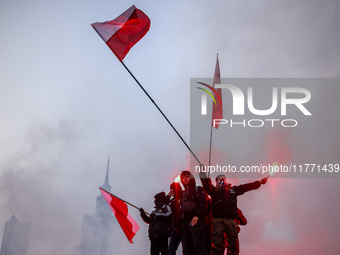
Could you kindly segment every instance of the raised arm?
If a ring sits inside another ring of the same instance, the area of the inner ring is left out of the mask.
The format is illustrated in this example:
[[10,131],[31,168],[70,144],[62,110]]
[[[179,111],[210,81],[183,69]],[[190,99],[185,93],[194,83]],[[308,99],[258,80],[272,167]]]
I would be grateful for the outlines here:
[[249,191],[258,189],[259,187],[267,182],[267,178],[265,178],[258,181],[257,181],[250,183],[244,184],[237,186],[234,187],[234,189],[237,195],[243,195],[244,193]]

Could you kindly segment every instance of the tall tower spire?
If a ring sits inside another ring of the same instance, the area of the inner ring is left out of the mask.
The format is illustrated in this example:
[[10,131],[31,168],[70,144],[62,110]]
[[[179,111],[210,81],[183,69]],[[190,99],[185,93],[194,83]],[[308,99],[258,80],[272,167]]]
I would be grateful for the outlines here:
[[[83,219],[83,223],[81,236],[79,244],[75,246],[75,251],[74,255],[107,255],[112,254],[109,252],[115,250],[115,254],[120,254],[121,249],[119,232],[117,230],[118,226],[118,222],[114,221],[114,216],[111,209],[109,205],[100,191],[98,189],[98,194],[96,198],[95,214],[92,215],[88,214],[84,215]],[[100,187],[110,192],[112,187],[109,185],[110,157],[108,157],[105,179],[104,184]],[[104,172],[105,169],[99,170]],[[19,255],[18,253],[14,253],[12,254]],[[98,183],[95,185],[98,186]]]
[[110,159],[110,155],[108,158],[106,173],[104,184],[100,187],[109,192],[111,192],[111,190],[112,186],[110,186],[109,181],[109,173]]
[[[110,217],[112,214],[112,212],[105,199],[101,192],[99,196],[97,196],[96,203],[96,215],[106,217]],[[103,189],[109,192],[111,192],[111,190],[112,186],[109,183],[109,169],[110,157],[108,157],[108,161],[107,166],[105,179],[104,184],[100,187]]]

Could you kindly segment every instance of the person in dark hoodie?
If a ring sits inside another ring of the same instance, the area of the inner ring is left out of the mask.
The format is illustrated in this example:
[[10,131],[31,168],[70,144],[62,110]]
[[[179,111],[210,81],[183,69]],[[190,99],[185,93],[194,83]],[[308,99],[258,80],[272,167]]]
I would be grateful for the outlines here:
[[216,178],[216,186],[213,186],[211,180],[204,172],[200,172],[200,178],[205,191],[211,196],[212,202],[212,215],[213,219],[212,242],[212,255],[223,255],[225,248],[225,236],[228,241],[228,255],[236,255],[237,253],[238,228],[237,221],[238,214],[237,201],[237,197],[249,191],[257,189],[263,184],[267,183],[267,177],[261,180],[246,184],[235,186],[231,186],[224,175],[218,175]]
[[207,197],[202,187],[198,186],[197,188],[195,180],[192,174],[188,171],[182,171],[181,176],[181,181],[185,189],[183,192],[183,195],[181,203],[182,227],[182,240],[183,250],[185,254],[192,255],[208,255],[208,253],[205,242],[204,238],[205,234],[205,225],[204,223],[205,215],[207,212]]
[[[182,240],[181,236],[181,232],[182,232],[180,208],[182,195],[182,189],[179,183],[175,182],[173,182],[170,186],[170,191],[166,198],[168,199],[172,212],[172,220],[171,233],[169,242],[168,251],[169,255],[175,255],[178,248]],[[183,255],[188,255],[184,253],[184,251],[183,250]]]
[[171,228],[171,213],[172,215],[171,209],[167,202],[166,196],[164,192],[160,192],[154,196],[155,210],[148,216],[145,212],[143,208],[140,208],[141,217],[145,222],[149,224],[149,238],[151,242],[150,253],[152,255],[159,255],[160,252],[163,255],[168,255],[168,238],[170,234]]

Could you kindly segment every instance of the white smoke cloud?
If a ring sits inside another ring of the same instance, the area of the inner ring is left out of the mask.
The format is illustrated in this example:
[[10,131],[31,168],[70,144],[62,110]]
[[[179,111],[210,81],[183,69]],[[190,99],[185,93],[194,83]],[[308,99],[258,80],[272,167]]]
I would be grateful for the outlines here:
[[[125,62],[155,100],[188,143],[189,137],[189,77],[212,77],[217,52],[220,59],[222,77],[339,77],[339,4],[336,0],[263,1],[174,1],[167,3],[156,1],[121,2],[61,1],[44,2],[36,0],[29,3],[21,1],[0,1],[0,26],[2,33],[0,40],[0,141],[2,148],[0,159],[0,233],[4,224],[14,213],[20,220],[31,224],[28,255],[59,254],[73,254],[74,246],[79,242],[82,214],[94,212],[95,198],[99,193],[98,187],[104,183],[107,156],[111,156],[110,184],[117,195],[151,211],[153,206],[153,195],[168,188],[176,173],[187,167],[187,151],[183,144],[106,46],[91,28],[90,23],[112,19],[134,4],[148,15],[152,22],[150,31],[127,55]],[[339,192],[337,176],[332,179],[270,179],[266,185],[239,198],[239,204],[250,223],[241,230],[240,238],[242,254],[334,254],[340,248],[336,238],[339,234]],[[339,128],[338,113],[322,114],[322,108],[313,112],[319,120],[331,125],[318,125],[284,135],[283,146],[290,146],[293,160],[297,158],[302,161],[312,155],[321,154],[330,159],[338,159],[340,146],[337,135]],[[131,215],[142,225],[132,246],[122,237],[122,254],[148,254],[147,226],[140,220],[138,211],[131,209]],[[261,143],[248,144],[247,153],[256,155],[248,161],[257,161],[259,157],[270,157],[270,152],[265,155],[258,152],[266,149],[266,134],[261,134]],[[338,89],[329,93],[325,107],[338,109]],[[250,179],[233,179],[233,184],[247,183]],[[301,141],[314,137],[308,148]]]

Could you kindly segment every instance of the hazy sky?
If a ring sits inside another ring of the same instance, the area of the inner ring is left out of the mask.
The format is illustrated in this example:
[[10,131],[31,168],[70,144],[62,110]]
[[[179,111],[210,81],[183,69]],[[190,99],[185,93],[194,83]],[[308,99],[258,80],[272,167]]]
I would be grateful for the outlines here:
[[[94,30],[89,24],[113,19],[134,4],[151,18],[151,28],[144,38],[134,46],[124,61],[188,143],[190,136],[189,125],[190,77],[212,77],[218,52],[222,77],[323,78],[340,76],[340,3],[336,0],[279,0],[153,1],[83,1],[0,0],[0,141],[2,149],[0,156],[0,237],[5,223],[14,213],[20,221],[31,223],[31,238],[27,255],[72,254],[74,247],[80,240],[82,214],[94,212],[96,197],[99,193],[98,187],[103,184],[108,156],[111,156],[110,179],[113,193],[151,212],[153,204],[153,195],[163,190],[168,191],[169,185],[176,175],[187,167],[188,151],[176,135]],[[338,240],[340,235],[339,202],[340,194],[338,174],[331,179],[306,178],[290,179],[273,178],[259,190],[240,197],[239,204],[249,222],[240,232],[241,251],[245,254],[337,254],[340,247]],[[338,98],[340,91],[326,91],[330,97],[326,104],[333,110],[324,121],[332,123],[325,128],[320,124],[293,134],[285,134],[280,137],[292,147],[292,159],[307,158],[308,152],[329,155],[332,160],[338,160],[340,155]],[[146,226],[135,209],[131,209],[131,214],[142,227],[130,245],[122,233],[122,255],[135,254],[149,254],[149,245]],[[262,147],[245,141],[248,155],[259,155],[269,149],[264,141]],[[307,151],[296,139],[298,133],[304,138],[317,137]],[[234,185],[254,179],[234,179]],[[318,151],[319,141],[330,146]]]

